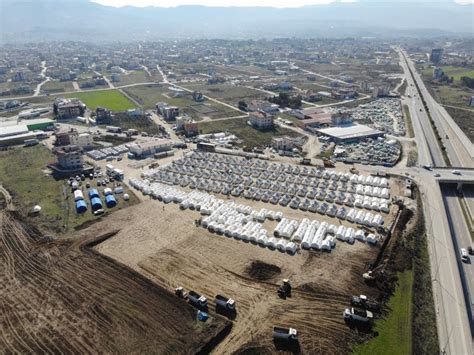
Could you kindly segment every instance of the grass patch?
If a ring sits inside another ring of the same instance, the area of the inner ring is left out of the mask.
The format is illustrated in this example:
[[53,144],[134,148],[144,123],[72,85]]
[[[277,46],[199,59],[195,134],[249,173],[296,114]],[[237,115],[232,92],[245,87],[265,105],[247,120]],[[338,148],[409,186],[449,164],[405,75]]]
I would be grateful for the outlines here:
[[247,122],[249,118],[235,118],[231,119],[211,122],[200,123],[199,128],[201,134],[216,133],[228,131],[236,135],[241,141],[240,146],[245,146],[249,148],[258,147],[265,147],[271,144],[271,139],[274,137],[286,136],[295,137],[301,137],[301,135],[289,129],[275,126],[273,130],[265,131],[260,131],[251,127]]
[[459,203],[460,204],[464,219],[466,220],[471,239],[472,240],[474,241],[474,231],[472,227],[474,221],[472,220],[470,212],[469,212],[465,202],[464,198],[458,197]]
[[412,301],[413,297],[413,287],[414,277],[413,270],[407,270],[398,274],[398,283],[394,294],[390,299],[387,306],[391,311],[385,318],[376,322],[374,329],[379,335],[375,338],[367,343],[355,346],[353,349],[353,354],[380,354],[403,355],[412,353],[412,334],[411,323],[413,307]]
[[[28,217],[29,222],[33,223],[42,230],[57,233],[64,233],[75,228],[85,222],[95,219],[90,210],[82,215],[76,214],[73,195],[64,180],[55,180],[46,170],[47,164],[56,161],[55,157],[49,149],[42,145],[38,145],[30,148],[17,148],[5,151],[0,151],[0,182],[12,195],[14,204],[21,214]],[[136,203],[138,199],[130,192],[130,201],[126,204],[121,198],[115,210]],[[27,216],[32,207],[37,204],[43,208],[39,216]]]
[[202,117],[219,118],[223,118],[239,115],[238,109],[234,110],[226,106],[206,100],[202,103],[198,103],[193,100],[190,92],[182,92],[180,97],[173,97],[176,93],[168,88],[170,86],[152,85],[145,85],[143,86],[137,86],[124,89],[124,91],[140,104],[144,109],[154,109],[157,102],[165,102],[170,105],[179,107],[183,113],[185,113],[197,120],[204,118]]
[[135,107],[135,105],[125,96],[117,90],[100,90],[102,91],[86,92],[80,92],[68,95],[68,97],[73,97],[77,98],[81,100],[86,104],[89,109],[95,110],[96,107],[99,106],[107,108],[113,111],[124,111]]
[[450,77],[453,77],[454,81],[460,81],[460,78],[464,76],[474,78],[474,70],[470,68],[461,67],[457,66],[443,66],[442,69],[445,74]]
[[408,153],[407,162],[406,166],[409,167],[411,167],[416,166],[418,157],[418,153],[416,149],[415,147],[415,149],[411,149]]
[[460,128],[473,143],[474,141],[474,111],[463,110],[461,109],[457,109],[449,107],[445,107],[446,111],[449,113],[456,123]]
[[43,84],[41,88],[41,92],[48,93],[56,93],[60,92],[71,91],[74,89],[72,83],[68,81],[63,82],[57,81],[49,81],[44,84]]
[[409,113],[409,108],[407,105],[403,105],[403,111],[407,124],[407,129],[408,137],[413,138],[414,136],[414,132],[413,125],[410,112]]
[[405,79],[403,79],[403,84],[399,87],[398,91],[400,95],[404,95],[407,87],[408,85],[407,80]]
[[112,117],[110,125],[122,127],[122,130],[135,129],[141,132],[145,132],[151,135],[154,135],[162,133],[159,128],[157,124],[150,119],[144,115],[139,117],[131,118],[125,113],[117,113]]

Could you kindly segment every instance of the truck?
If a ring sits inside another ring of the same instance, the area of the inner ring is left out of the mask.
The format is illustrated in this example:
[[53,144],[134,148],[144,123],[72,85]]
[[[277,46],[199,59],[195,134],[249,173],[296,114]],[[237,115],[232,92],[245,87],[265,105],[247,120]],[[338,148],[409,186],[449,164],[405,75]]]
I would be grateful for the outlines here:
[[39,144],[39,140],[37,139],[26,139],[28,140],[24,140],[24,145],[25,147],[32,146]]
[[343,316],[344,320],[349,321],[353,321],[361,323],[367,323],[365,324],[372,322],[373,318],[373,316],[372,312],[355,308],[351,307],[353,308],[346,308],[343,313]]
[[303,158],[300,160],[300,164],[303,165],[311,166],[311,159],[307,158]]
[[175,294],[179,297],[183,299],[187,299],[188,295],[187,292],[185,292],[183,287],[177,287],[175,290]]
[[234,312],[235,310],[235,302],[232,298],[228,298],[222,295],[218,294],[215,298],[216,307],[219,308],[224,309],[227,311]]
[[275,326],[273,328],[273,339],[276,341],[286,341],[288,342],[297,341],[298,337],[298,334],[296,329],[292,328],[287,328]]
[[106,131],[108,132],[117,133],[121,133],[122,131],[123,130],[119,127],[113,126],[106,126]]
[[358,307],[363,309],[372,311],[376,311],[380,310],[380,305],[377,301],[370,299],[365,295],[361,295],[357,296],[352,296],[351,299],[351,305],[355,307]]
[[207,298],[199,294],[194,291],[189,291],[188,295],[188,299],[190,303],[200,308],[206,308],[207,306]]

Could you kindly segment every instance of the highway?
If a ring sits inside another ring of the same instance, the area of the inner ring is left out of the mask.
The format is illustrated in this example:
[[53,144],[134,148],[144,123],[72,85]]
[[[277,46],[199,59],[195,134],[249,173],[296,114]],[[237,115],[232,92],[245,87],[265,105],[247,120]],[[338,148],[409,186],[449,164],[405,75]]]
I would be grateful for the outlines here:
[[[425,85],[420,75],[417,71],[413,62],[403,50],[400,51],[404,64],[401,66],[408,66],[411,71],[423,97],[428,107],[432,118],[439,132],[443,145],[446,147],[447,153],[452,165],[458,167],[474,167],[474,145],[464,133],[457,125],[452,118],[446,111],[431,95]],[[419,105],[423,106],[421,99],[418,94],[415,100],[419,100]],[[413,82],[413,78],[410,76],[411,82]],[[406,74],[406,68],[404,67],[404,70]]]
[[[472,160],[466,150],[459,147],[459,143],[464,139],[458,135],[458,130],[448,127],[448,120],[440,112],[437,104],[426,89],[412,62],[404,51],[399,50],[400,60],[408,83],[407,94],[411,97],[405,99],[410,111],[419,154],[419,165],[432,165],[436,167],[433,171],[422,169],[411,169],[416,173],[412,176],[417,183],[422,194],[428,241],[430,259],[439,338],[441,352],[447,354],[473,354],[471,298],[474,292],[471,273],[466,274],[465,266],[459,263],[459,245],[465,245],[468,241],[464,240],[466,224],[457,198],[440,187],[440,182],[446,181],[455,183],[460,180],[472,183],[474,171],[460,169],[461,175],[452,174],[452,168],[445,169],[446,165],[439,142],[422,101],[423,97],[440,135],[451,165],[466,168],[472,167]],[[471,278],[468,282],[466,276]]]

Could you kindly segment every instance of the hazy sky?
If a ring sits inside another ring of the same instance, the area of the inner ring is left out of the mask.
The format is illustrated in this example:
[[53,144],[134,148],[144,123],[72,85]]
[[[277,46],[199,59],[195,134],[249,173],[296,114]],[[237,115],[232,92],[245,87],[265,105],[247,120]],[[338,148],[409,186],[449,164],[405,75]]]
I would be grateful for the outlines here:
[[[220,6],[257,6],[286,7],[298,7],[306,5],[325,4],[333,2],[335,0],[91,0],[104,5],[119,7],[128,5],[140,7],[149,6],[172,7],[182,5],[191,5]],[[474,3],[474,0],[452,0],[456,2],[464,4],[470,3]],[[341,2],[353,2],[357,0],[338,0]]]

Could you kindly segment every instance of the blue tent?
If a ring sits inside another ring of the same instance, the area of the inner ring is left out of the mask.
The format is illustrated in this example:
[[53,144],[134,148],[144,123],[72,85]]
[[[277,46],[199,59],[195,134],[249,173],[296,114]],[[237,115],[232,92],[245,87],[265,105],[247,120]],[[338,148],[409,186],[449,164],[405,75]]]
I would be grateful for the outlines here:
[[89,198],[92,199],[95,197],[99,197],[99,193],[97,189],[93,188],[88,191]]
[[102,202],[98,197],[93,197],[91,200],[91,205],[93,210],[95,211],[102,208],[103,207]]
[[117,204],[117,202],[114,196],[112,195],[107,195],[105,198],[106,204],[108,208],[115,207]]
[[86,212],[87,208],[87,206],[84,200],[79,200],[77,201],[76,202],[76,212],[78,213],[82,213]]

